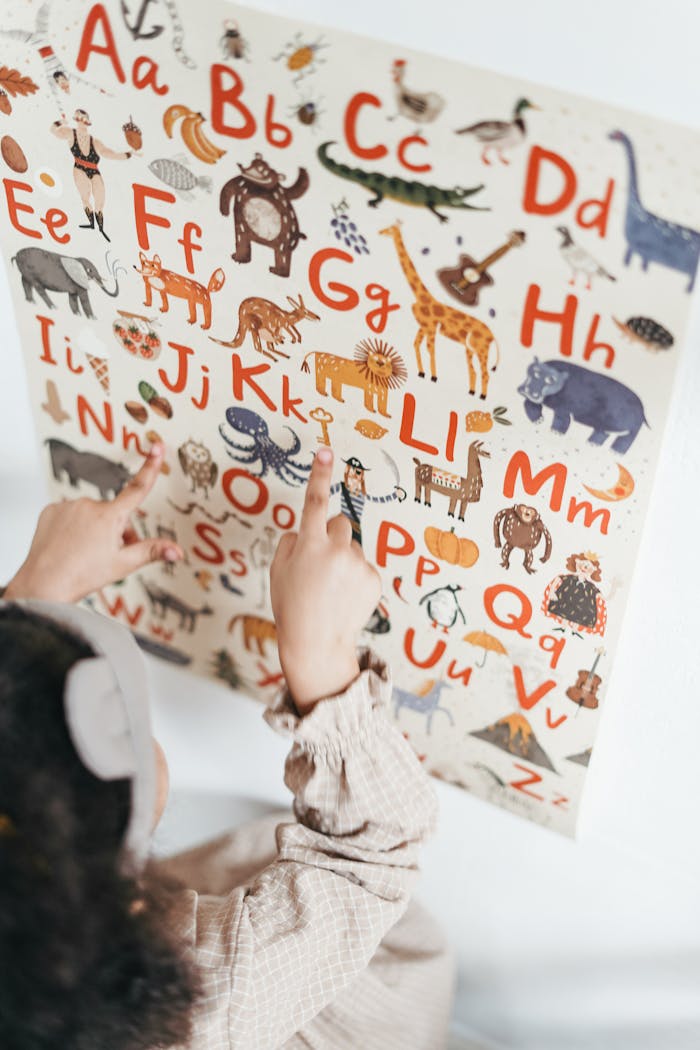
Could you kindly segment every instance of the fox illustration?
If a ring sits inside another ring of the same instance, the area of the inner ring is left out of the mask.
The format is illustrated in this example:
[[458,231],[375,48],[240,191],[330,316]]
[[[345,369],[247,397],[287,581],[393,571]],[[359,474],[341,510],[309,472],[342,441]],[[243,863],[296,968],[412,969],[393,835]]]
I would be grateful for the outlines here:
[[169,308],[168,295],[187,299],[189,308],[188,322],[192,324],[196,322],[196,309],[198,303],[203,306],[204,320],[201,326],[203,330],[209,329],[211,325],[211,306],[210,293],[220,290],[225,281],[224,271],[219,267],[213,272],[206,288],[201,284],[191,278],[163,268],[160,257],[156,254],[150,261],[143,252],[139,252],[140,268],[134,265],[134,269],[143,276],[145,287],[145,306],[152,306],[152,293],[154,289],[160,293],[161,299],[160,312],[167,312]]

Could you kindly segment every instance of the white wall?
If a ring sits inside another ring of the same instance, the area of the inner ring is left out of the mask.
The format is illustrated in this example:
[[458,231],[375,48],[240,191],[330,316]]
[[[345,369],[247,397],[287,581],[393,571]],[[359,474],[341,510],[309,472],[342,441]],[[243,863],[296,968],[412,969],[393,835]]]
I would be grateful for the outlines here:
[[[573,843],[491,807],[442,782],[435,782],[443,808],[439,834],[426,850],[420,896],[443,921],[460,952],[461,983],[456,1016],[490,1045],[517,1050],[620,1049],[682,1050],[700,1045],[700,717],[697,548],[692,539],[700,512],[700,423],[700,314],[698,306],[684,354],[626,620],[590,770],[578,841]],[[661,5],[643,0],[590,0],[583,6],[552,0],[492,0],[490,5],[411,0],[394,6],[363,0],[331,7],[320,0],[279,0],[258,6],[370,34],[693,125],[700,126],[700,78],[697,71],[700,9],[688,0],[668,0]],[[255,702],[151,660],[157,728],[170,760],[175,793],[193,790],[217,793],[203,811],[176,800],[161,836],[161,844],[175,844],[256,812],[257,803],[287,803],[281,776],[286,743],[269,731]],[[44,493],[5,276],[0,274],[0,580],[6,580],[25,554]]]

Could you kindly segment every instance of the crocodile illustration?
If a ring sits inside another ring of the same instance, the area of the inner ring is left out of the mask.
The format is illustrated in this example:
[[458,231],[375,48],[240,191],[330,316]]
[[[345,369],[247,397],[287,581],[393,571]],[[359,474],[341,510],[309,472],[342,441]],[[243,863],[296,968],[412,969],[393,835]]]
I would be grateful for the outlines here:
[[483,184],[468,189],[461,187],[447,189],[414,181],[408,181],[398,176],[388,176],[378,172],[370,172],[334,161],[328,154],[328,148],[336,144],[330,140],[318,146],[317,155],[322,165],[333,174],[357,183],[375,195],[368,203],[372,207],[377,207],[386,196],[405,204],[427,207],[442,222],[448,221],[448,216],[441,214],[437,207],[476,210],[490,210],[490,208],[481,208],[467,202],[465,198],[469,197],[483,189]]

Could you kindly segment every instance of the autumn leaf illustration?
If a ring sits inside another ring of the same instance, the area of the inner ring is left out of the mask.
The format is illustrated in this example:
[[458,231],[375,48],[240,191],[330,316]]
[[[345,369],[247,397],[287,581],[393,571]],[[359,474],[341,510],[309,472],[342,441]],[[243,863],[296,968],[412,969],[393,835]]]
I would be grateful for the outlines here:
[[29,76],[23,76],[18,70],[3,66],[0,69],[0,88],[12,97],[31,95],[40,89]]

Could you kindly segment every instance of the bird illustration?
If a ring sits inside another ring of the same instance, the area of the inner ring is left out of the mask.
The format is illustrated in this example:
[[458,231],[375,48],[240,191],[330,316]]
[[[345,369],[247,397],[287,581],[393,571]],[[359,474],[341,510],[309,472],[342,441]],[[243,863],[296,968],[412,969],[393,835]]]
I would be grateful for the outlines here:
[[442,96],[434,92],[417,92],[404,87],[404,77],[406,61],[402,59],[398,59],[393,62],[392,73],[392,78],[396,87],[396,98],[398,113],[388,119],[395,119],[396,116],[401,115],[414,122],[424,124],[432,122],[438,117],[445,105],[445,101]]
[[213,487],[218,476],[218,465],[214,463],[210,452],[203,444],[196,442],[190,438],[186,443],[178,448],[178,457],[183,473],[192,480],[192,493],[198,488],[203,488],[207,500],[209,494],[208,489]]
[[201,588],[205,591],[209,592],[211,589],[210,585],[213,578],[212,573],[208,570],[199,570],[194,573],[194,577]]
[[558,226],[556,231],[561,234],[563,239],[559,247],[563,258],[572,270],[572,276],[568,284],[574,285],[579,271],[586,276],[586,289],[591,289],[591,279],[596,276],[602,276],[612,281],[616,281],[616,278],[603,268],[589,253],[574,242],[566,226]]
[[509,150],[519,145],[524,141],[526,134],[526,126],[522,114],[527,109],[539,110],[541,108],[525,98],[520,98],[514,107],[512,120],[508,121],[500,120],[488,120],[479,122],[456,131],[456,134],[472,134],[483,145],[481,156],[482,161],[487,164],[491,163],[488,156],[489,149],[495,149],[501,162],[508,165],[509,161],[503,154],[503,150]]
[[443,633],[448,633],[448,629],[456,623],[458,616],[461,616],[462,620],[466,626],[466,620],[455,593],[463,588],[459,585],[448,585],[431,592],[421,598],[419,604],[427,603],[426,609],[432,626],[442,625]]
[[64,410],[60,400],[59,393],[54,380],[46,380],[46,400],[41,406],[44,411],[48,414],[58,426],[70,418],[70,415]]

